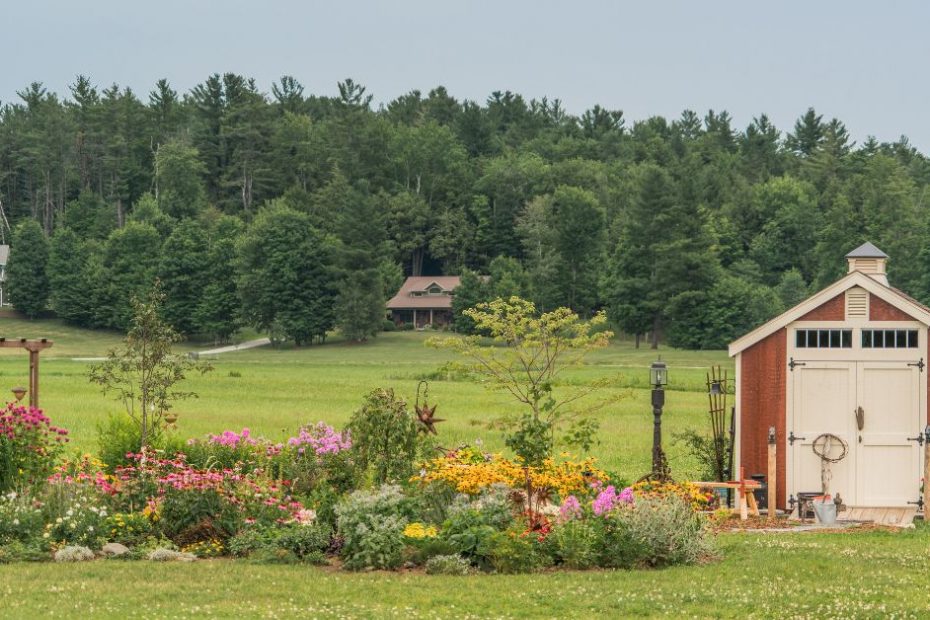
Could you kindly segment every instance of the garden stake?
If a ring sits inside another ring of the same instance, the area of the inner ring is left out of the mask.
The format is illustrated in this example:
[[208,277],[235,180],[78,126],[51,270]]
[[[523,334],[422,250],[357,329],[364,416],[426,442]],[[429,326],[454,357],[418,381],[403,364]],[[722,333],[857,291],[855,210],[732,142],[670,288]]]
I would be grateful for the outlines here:
[[776,493],[777,471],[777,455],[776,432],[774,427],[770,427],[768,438],[768,473],[767,477],[768,489],[767,508],[769,520],[774,520],[776,515]]

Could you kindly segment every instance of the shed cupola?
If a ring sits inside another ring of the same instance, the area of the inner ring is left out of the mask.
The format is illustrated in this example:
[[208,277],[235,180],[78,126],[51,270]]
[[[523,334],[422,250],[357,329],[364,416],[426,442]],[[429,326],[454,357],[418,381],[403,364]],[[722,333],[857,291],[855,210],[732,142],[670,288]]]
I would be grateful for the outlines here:
[[848,266],[848,273],[858,271],[868,275],[887,287],[889,284],[886,273],[886,267],[888,255],[886,254],[870,242],[866,242],[846,255]]

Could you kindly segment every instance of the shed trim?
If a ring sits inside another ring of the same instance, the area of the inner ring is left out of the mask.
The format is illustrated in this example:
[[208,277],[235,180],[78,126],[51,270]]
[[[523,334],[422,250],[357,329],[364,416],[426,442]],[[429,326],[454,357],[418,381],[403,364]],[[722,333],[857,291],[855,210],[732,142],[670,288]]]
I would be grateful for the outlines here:
[[836,282],[820,291],[799,304],[731,343],[728,349],[729,356],[733,357],[770,335],[799,319],[809,312],[838,295],[855,286],[859,286],[910,316],[923,325],[930,326],[930,310],[904,294],[859,271],[853,271]]

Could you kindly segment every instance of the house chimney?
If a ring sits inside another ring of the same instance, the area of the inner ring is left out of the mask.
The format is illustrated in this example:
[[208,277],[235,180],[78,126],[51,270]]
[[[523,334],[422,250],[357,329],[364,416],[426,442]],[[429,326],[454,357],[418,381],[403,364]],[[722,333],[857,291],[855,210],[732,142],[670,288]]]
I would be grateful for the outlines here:
[[858,271],[870,276],[885,286],[890,286],[886,274],[886,267],[888,256],[872,243],[867,242],[846,255],[848,266],[848,273]]

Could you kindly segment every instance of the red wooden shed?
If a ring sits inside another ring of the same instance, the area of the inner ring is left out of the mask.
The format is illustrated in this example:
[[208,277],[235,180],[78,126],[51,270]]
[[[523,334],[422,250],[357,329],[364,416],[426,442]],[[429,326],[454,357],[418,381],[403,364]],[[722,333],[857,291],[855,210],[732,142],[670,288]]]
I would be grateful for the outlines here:
[[747,475],[766,473],[768,429],[775,427],[777,440],[777,507],[786,509],[788,497],[821,490],[821,459],[813,451],[812,441],[827,432],[845,441],[847,453],[842,461],[829,465],[830,490],[841,495],[846,505],[868,507],[904,507],[919,500],[924,456],[920,440],[927,422],[928,376],[927,368],[930,309],[889,284],[885,273],[888,256],[869,242],[847,254],[848,275],[729,345],[729,355],[735,358],[736,371],[735,462],[744,467]]

